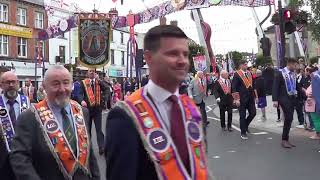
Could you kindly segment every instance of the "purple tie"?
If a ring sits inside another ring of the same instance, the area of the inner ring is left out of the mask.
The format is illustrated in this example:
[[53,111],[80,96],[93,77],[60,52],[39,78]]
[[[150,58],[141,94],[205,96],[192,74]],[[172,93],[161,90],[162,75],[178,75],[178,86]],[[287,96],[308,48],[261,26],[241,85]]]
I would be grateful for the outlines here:
[[16,117],[15,112],[14,105],[16,102],[16,100],[8,100],[7,103],[8,103],[10,107],[9,111],[9,115],[13,126],[15,125],[16,121]]
[[171,114],[171,136],[175,145],[176,145],[178,152],[183,163],[188,172],[190,173],[190,165],[189,160],[188,149],[186,139],[185,130],[183,121],[182,114],[180,107],[178,103],[178,99],[177,96],[173,95],[168,98],[172,103]]

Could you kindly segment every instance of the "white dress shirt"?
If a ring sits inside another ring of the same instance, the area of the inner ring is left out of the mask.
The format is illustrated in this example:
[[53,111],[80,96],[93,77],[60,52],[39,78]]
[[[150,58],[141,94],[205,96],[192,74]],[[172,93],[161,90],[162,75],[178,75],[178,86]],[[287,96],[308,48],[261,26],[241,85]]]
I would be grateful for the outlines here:
[[[20,94],[19,93],[15,100],[17,102],[12,106],[14,107],[16,119],[18,119],[19,114],[20,116],[21,111],[20,107],[21,107],[20,103],[21,104]],[[10,105],[8,103],[8,99],[3,93],[2,96],[3,100],[6,105],[6,107],[9,113],[10,109]],[[30,103],[28,97],[27,99],[27,108],[31,107],[30,106]]]
[[[149,95],[150,95],[155,106],[157,110],[154,110],[159,113],[160,113],[161,118],[160,121],[162,120],[162,121],[166,126],[167,127],[169,132],[170,132],[171,123],[170,122],[171,111],[172,103],[168,98],[173,95],[177,95],[175,96],[179,97],[179,90],[177,89],[173,94],[170,92],[157,85],[151,80],[150,79],[148,83],[145,87],[145,89]],[[182,112],[184,112],[182,106],[180,99],[179,101],[178,99],[180,107],[182,111]],[[182,113],[182,117],[185,118],[184,115],[185,117],[184,113]]]

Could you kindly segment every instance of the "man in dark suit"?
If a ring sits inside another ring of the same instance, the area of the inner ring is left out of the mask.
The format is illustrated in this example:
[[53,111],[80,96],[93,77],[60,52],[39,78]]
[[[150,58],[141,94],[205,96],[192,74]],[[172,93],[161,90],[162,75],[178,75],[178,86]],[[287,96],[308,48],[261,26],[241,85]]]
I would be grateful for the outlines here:
[[227,128],[228,126],[228,131],[232,132],[232,116],[233,98],[231,92],[231,83],[229,79],[229,75],[227,71],[223,70],[222,70],[220,75],[220,79],[216,81],[213,92],[217,102],[219,104],[220,114],[220,118],[221,126],[222,130],[226,131],[225,118],[225,113],[227,110],[228,114],[228,121]]
[[[253,80],[251,72],[247,70],[247,62],[243,60],[239,62],[240,70],[236,71],[233,78],[232,83],[232,90],[233,96],[235,96],[238,98],[234,98],[236,105],[239,106],[240,121],[241,137],[244,141],[248,139],[247,133],[249,133],[248,128],[251,122],[254,118],[256,114],[255,99],[256,96],[253,87]],[[246,118],[246,112],[248,110],[249,114]]]
[[0,127],[0,176],[1,180],[16,180],[10,164],[9,159],[9,152],[11,151],[12,137],[14,134],[14,130],[16,126],[17,121],[17,117],[19,116],[21,112],[26,110],[30,106],[29,97],[25,96],[18,93],[19,85],[18,77],[15,73],[11,71],[7,71],[1,75],[0,81],[3,89],[3,94],[0,94],[0,115],[1,113],[0,122],[1,120]]
[[79,100],[80,100],[82,106],[88,108],[90,117],[89,122],[89,129],[88,129],[91,136],[92,122],[96,123],[95,124],[96,133],[97,139],[97,143],[99,147],[99,153],[101,156],[104,152],[104,135],[101,128],[102,124],[102,110],[104,106],[104,101],[102,92],[106,91],[105,90],[105,86],[101,82],[99,79],[99,76],[96,74],[94,69],[89,69],[87,75],[89,77],[81,81],[80,96]]
[[299,89],[297,85],[297,81],[296,76],[294,72],[297,65],[298,65],[298,61],[297,60],[292,58],[288,58],[287,61],[287,65],[286,67],[275,72],[275,77],[273,85],[273,89],[272,98],[274,107],[276,107],[280,106],[283,111],[284,115],[284,123],[282,137],[282,144],[281,142],[282,147],[287,148],[291,148],[296,146],[292,144],[289,141],[289,134],[293,118],[294,109],[296,105],[298,102],[297,97]]
[[[186,103],[182,103],[181,97],[188,101],[188,104],[196,110],[197,106],[193,102],[188,96],[180,97],[178,91],[180,82],[184,80],[189,68],[188,53],[188,39],[184,32],[176,26],[168,25],[160,25],[151,29],[146,33],[144,41],[144,56],[150,71],[150,79],[147,85],[138,90],[127,98],[126,102],[120,102],[110,111],[107,119],[106,132],[106,159],[107,169],[106,171],[108,180],[146,180],[169,179],[191,179],[192,175],[190,169],[192,163],[187,163],[192,159],[201,161],[201,167],[195,168],[198,179],[208,179],[206,164],[203,160],[206,157],[203,144],[203,135],[201,129],[201,115],[197,111],[192,111],[197,114],[197,118],[189,117],[190,124],[196,123],[197,125],[191,127],[198,140],[199,153],[205,156],[195,156],[193,152],[188,150],[190,145],[186,140],[188,130],[184,128],[187,124],[187,118],[182,116],[182,107],[186,113]],[[143,120],[143,124],[138,123],[139,119]],[[149,136],[145,136],[144,132],[149,132]],[[152,116],[155,112],[159,116]],[[158,157],[162,152],[164,156]],[[194,142],[191,138],[189,142]]]
[[18,180],[100,180],[98,165],[91,146],[90,137],[85,127],[89,118],[88,111],[80,106],[76,101],[70,101],[72,82],[71,75],[67,69],[62,66],[53,66],[48,69],[44,77],[43,85],[47,93],[47,99],[40,102],[30,109],[24,112],[19,116],[15,130],[16,134],[12,143],[12,150],[10,156],[10,162],[15,175]]

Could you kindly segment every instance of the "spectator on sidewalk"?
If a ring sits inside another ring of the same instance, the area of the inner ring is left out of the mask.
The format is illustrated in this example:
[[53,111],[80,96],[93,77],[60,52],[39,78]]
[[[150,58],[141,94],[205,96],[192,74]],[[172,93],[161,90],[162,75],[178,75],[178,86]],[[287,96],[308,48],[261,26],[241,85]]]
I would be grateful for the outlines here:
[[[305,120],[304,117],[303,109],[304,103],[306,99],[306,96],[304,91],[298,91],[297,98],[297,102],[295,106],[295,110],[297,114],[299,123],[299,125],[295,127],[298,128],[303,129],[304,127]],[[297,89],[301,89],[302,90],[305,79],[303,70],[301,69],[297,69],[296,71],[297,85]]]
[[262,121],[266,121],[266,111],[265,109],[267,105],[266,93],[265,82],[264,78],[262,76],[262,71],[258,69],[257,68],[256,75],[257,77],[255,81],[254,82],[254,87],[256,91],[258,99],[257,104],[258,108],[262,109],[261,110],[262,115],[260,119]]
[[[312,84],[312,95],[315,101],[315,112],[313,113],[311,113],[311,117],[314,123],[315,128],[317,135],[317,137],[320,137],[320,90],[319,92],[320,86],[320,71],[318,68],[318,70],[313,73]],[[319,64],[318,67],[319,68]]]
[[[312,97],[311,80],[311,75],[315,70],[315,68],[313,67],[307,67],[305,70],[305,81],[303,83],[303,89],[305,92],[307,99],[306,97],[305,107],[305,111],[308,117],[309,123],[309,127],[308,127],[306,122],[305,121],[306,127],[305,127],[308,131],[308,129],[312,131],[314,129],[314,125],[313,121],[311,117],[311,112],[309,112],[307,111],[307,107],[313,104],[314,100]],[[315,110],[311,111],[314,112],[315,112]],[[311,99],[313,100],[310,100]]]

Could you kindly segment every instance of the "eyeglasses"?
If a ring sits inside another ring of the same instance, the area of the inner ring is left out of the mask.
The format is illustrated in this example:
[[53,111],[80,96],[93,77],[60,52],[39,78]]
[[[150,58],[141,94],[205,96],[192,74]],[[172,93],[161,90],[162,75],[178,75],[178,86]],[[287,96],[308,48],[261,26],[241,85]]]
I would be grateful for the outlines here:
[[7,81],[2,81],[2,84],[9,85],[14,84],[12,85],[16,85],[18,82],[18,80],[5,80]]

